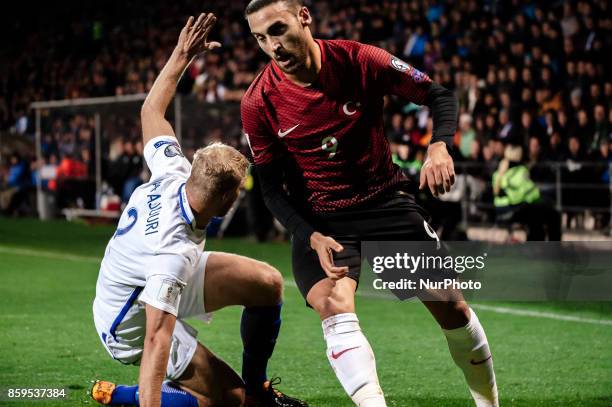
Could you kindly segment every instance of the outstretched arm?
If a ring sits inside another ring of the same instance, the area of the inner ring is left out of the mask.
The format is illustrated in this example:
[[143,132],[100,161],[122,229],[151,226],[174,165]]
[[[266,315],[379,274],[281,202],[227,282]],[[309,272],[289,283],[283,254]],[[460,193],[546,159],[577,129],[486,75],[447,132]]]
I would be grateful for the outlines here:
[[216,17],[212,14],[202,13],[197,19],[190,17],[181,32],[176,46],[169,59],[155,81],[141,108],[141,120],[143,132],[143,144],[146,145],[148,141],[155,137],[162,135],[175,136],[171,125],[165,118],[166,111],[176,91],[177,84],[184,71],[189,65],[195,55],[221,46],[219,42],[208,42],[207,38],[216,21]]

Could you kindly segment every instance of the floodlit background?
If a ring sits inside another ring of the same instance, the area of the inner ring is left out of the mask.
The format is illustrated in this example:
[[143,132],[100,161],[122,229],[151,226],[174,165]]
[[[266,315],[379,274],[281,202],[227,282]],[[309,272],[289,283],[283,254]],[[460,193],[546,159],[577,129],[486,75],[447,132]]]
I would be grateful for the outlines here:
[[[137,369],[116,364],[101,347],[90,316],[99,262],[118,217],[131,192],[150,176],[143,160],[139,118],[140,104],[172,49],[187,15],[213,10],[219,19],[213,35],[224,47],[195,61],[181,80],[176,97],[168,112],[187,157],[208,142],[221,140],[249,154],[240,126],[239,99],[267,60],[250,34],[242,13],[247,1],[68,1],[39,4],[19,2],[0,15],[0,367],[0,391],[9,387],[70,387],[69,401],[54,402],[58,406],[86,404],[91,379],[134,383]],[[495,201],[492,179],[508,145],[521,146],[520,161],[540,194],[539,203],[560,220],[564,240],[610,240],[612,96],[610,53],[612,18],[608,1],[419,1],[318,0],[309,2],[314,18],[315,37],[350,39],[381,46],[456,92],[460,110],[455,138],[455,166],[459,175],[453,191],[440,201],[423,192],[417,198],[433,217],[432,224],[445,240],[483,240],[504,244],[519,244],[530,236],[526,219],[504,216]],[[474,304],[487,331],[494,354],[502,404],[526,406],[612,406],[612,306],[608,303],[490,303]],[[327,363],[318,317],[305,306],[292,280],[286,232],[271,218],[262,201],[255,175],[231,215],[210,225],[207,247],[251,256],[272,263],[287,277],[283,330],[269,373],[284,377],[282,388],[319,406],[350,405]],[[472,403],[459,371],[454,367],[439,329],[420,304],[378,299],[365,292],[359,299],[359,316],[377,356],[380,379],[392,406],[468,406]],[[408,176],[417,180],[433,125],[429,110],[396,98],[386,99],[386,130],[396,162]],[[201,340],[238,369],[241,347],[238,326],[240,308],[219,312],[211,326],[198,325]]]

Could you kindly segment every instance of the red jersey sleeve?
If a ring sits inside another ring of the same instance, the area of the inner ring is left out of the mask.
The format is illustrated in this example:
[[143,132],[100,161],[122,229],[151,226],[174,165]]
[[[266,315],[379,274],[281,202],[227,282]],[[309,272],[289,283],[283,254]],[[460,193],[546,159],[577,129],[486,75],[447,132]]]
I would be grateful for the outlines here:
[[359,63],[365,76],[367,81],[373,81],[383,94],[391,94],[405,98],[410,101],[420,105],[424,104],[426,96],[428,92],[432,82],[428,75],[420,71],[386,51],[380,48],[368,45],[361,44],[357,53],[357,63]]
[[241,114],[242,124],[245,135],[253,156],[253,160],[256,165],[262,165],[270,162],[275,158],[282,154],[282,150],[279,147],[279,143],[273,132],[266,123],[263,107],[258,104],[252,97],[245,96],[242,100],[241,105]]

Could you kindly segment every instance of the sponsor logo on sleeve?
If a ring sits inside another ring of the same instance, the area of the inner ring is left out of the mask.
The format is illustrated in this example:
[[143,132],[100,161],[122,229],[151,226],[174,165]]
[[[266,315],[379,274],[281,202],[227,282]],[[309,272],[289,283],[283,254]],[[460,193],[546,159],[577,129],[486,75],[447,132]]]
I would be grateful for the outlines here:
[[411,74],[415,82],[420,83],[420,82],[424,82],[428,80],[428,76],[424,73],[414,68],[411,69]]
[[173,143],[172,142],[167,140],[163,140],[156,142],[154,145],[155,148],[157,149],[164,145],[169,144]]
[[428,80],[428,76],[424,73],[413,67],[407,63],[392,55],[390,64],[393,68],[401,72],[405,72],[406,73],[413,78],[414,81],[418,83],[423,82]]
[[167,157],[171,158],[172,157],[179,156],[183,157],[184,156],[182,152],[179,144],[175,141],[164,140],[160,140],[153,145],[157,149],[165,145],[164,153]]
[[167,157],[171,158],[172,157],[179,156],[183,157],[183,154],[181,150],[179,145],[176,143],[171,143],[165,148],[164,153]]
[[406,72],[410,69],[410,65],[407,63],[394,56],[392,56],[391,61],[391,66],[395,69],[401,72]]

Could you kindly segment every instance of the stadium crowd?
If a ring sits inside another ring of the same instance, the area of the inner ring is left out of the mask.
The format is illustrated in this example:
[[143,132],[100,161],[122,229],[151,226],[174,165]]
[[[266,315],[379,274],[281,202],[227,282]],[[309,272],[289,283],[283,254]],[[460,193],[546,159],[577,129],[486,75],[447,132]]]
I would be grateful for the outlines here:
[[[590,183],[608,186],[612,135],[612,84],[610,60],[604,56],[612,44],[612,14],[607,0],[558,1],[474,0],[459,2],[428,0],[397,1],[345,0],[317,0],[310,3],[314,18],[315,37],[350,39],[377,45],[400,57],[430,75],[432,79],[455,91],[461,108],[455,140],[457,161],[468,162],[468,174],[490,182],[508,144],[523,146],[521,161],[528,165],[535,182],[555,182],[551,166],[536,165],[546,162],[563,162],[564,182],[571,182],[562,204],[570,206],[592,205],[609,208],[609,193],[606,188],[583,194],[577,184]],[[106,96],[147,92],[171,50],[184,16],[204,8],[215,12],[220,19],[214,36],[224,44],[219,51],[202,56],[189,70],[179,85],[179,91],[205,103],[238,101],[266,60],[251,35],[243,16],[244,1],[208,2],[179,1],[171,3],[139,0],[130,2],[78,5],[57,11],[47,4],[49,14],[38,22],[38,30],[29,30],[26,10],[11,22],[18,39],[4,47],[0,80],[0,130],[30,136],[33,132],[33,114],[28,105],[37,100]],[[413,176],[419,170],[433,127],[428,110],[390,97],[387,106],[387,131],[398,164]],[[91,119],[79,115],[52,123],[45,133],[43,149],[47,165],[73,159],[84,165],[91,177]],[[141,164],[106,166],[105,177],[118,195],[124,195],[137,184]],[[122,146],[106,160],[110,164],[118,157],[129,162],[142,148],[137,130],[122,135],[119,130],[108,143]],[[5,161],[1,184],[8,185],[9,162]],[[237,131],[222,136],[236,144],[241,134]]]

